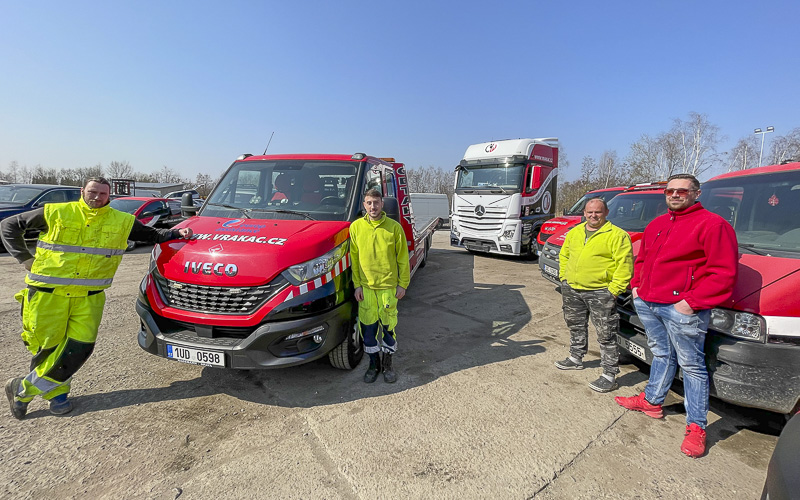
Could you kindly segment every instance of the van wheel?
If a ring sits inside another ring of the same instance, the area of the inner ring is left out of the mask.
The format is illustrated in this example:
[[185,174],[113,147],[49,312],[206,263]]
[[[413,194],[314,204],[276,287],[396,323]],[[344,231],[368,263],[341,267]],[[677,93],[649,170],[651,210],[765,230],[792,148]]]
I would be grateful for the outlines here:
[[346,370],[352,370],[357,366],[364,354],[363,341],[361,336],[358,318],[355,318],[353,324],[349,329],[350,333],[345,340],[337,346],[328,354],[331,365],[336,368]]

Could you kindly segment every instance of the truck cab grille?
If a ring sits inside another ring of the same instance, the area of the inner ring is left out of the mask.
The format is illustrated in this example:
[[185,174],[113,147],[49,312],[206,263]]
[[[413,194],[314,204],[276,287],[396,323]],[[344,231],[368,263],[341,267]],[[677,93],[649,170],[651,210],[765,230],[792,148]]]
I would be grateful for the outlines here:
[[152,273],[158,288],[167,305],[179,309],[196,312],[215,314],[252,314],[278,292],[289,284],[284,277],[279,275],[270,284],[248,287],[220,287],[199,285],[179,282],[167,279],[156,272]]

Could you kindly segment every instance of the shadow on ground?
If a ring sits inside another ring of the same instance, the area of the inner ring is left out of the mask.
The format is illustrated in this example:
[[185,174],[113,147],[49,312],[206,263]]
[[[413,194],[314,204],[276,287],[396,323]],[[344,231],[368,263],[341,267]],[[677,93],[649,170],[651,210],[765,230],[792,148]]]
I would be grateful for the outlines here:
[[475,283],[473,279],[475,257],[461,250],[449,249],[430,249],[428,266],[416,273],[406,296],[399,305],[398,352],[395,356],[395,368],[400,378],[396,384],[385,384],[381,377],[373,384],[364,384],[362,379],[366,366],[366,356],[354,371],[343,371],[331,367],[326,357],[304,365],[285,369],[241,371],[202,367],[200,377],[186,381],[176,381],[166,387],[151,389],[126,389],[103,394],[75,398],[78,413],[158,401],[173,400],[216,394],[227,394],[236,398],[257,403],[289,407],[310,407],[333,404],[396,393],[424,385],[455,372],[543,352],[542,340],[513,338],[531,319],[531,311],[521,292],[523,284]]

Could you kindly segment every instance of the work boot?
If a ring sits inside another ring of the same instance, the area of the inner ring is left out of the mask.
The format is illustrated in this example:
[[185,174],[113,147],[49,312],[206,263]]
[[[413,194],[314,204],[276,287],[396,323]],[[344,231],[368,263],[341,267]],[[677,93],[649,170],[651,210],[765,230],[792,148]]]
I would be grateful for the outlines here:
[[19,389],[23,379],[21,378],[13,378],[6,381],[5,388],[6,395],[9,401],[10,408],[12,415],[19,420],[23,420],[27,412],[28,403],[17,400],[16,396],[19,392]]
[[51,399],[49,409],[51,414],[56,415],[62,415],[68,413],[73,410],[73,404],[68,399],[68,394],[62,394]]
[[627,409],[641,412],[650,417],[659,419],[663,417],[663,412],[662,405],[654,405],[648,402],[645,398],[645,393],[643,392],[637,396],[629,397],[615,397],[615,402]]
[[373,383],[377,378],[381,370],[381,364],[380,353],[370,353],[368,354],[370,361],[368,369],[364,375],[364,383]]
[[685,438],[681,446],[681,451],[688,456],[694,458],[700,457],[705,453],[706,445],[706,431],[698,426],[695,422],[686,427]]
[[384,381],[387,383],[395,383],[397,379],[397,376],[393,369],[392,364],[392,354],[388,353],[383,353],[383,369]]

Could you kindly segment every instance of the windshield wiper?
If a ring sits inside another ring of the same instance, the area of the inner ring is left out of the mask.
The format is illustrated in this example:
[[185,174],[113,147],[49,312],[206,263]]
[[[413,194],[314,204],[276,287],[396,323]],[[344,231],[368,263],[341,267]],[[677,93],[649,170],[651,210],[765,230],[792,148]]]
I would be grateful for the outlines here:
[[501,186],[491,186],[492,190],[499,188],[504,194],[508,194],[508,192]]
[[208,203],[208,205],[221,207],[234,210],[240,211],[244,217],[245,218],[251,218],[249,214],[250,210],[252,209],[248,209],[237,207],[231,205],[216,203]]
[[768,256],[769,254],[770,253],[759,251],[754,249],[755,245],[754,244],[744,243],[738,243],[738,247],[741,248],[745,249],[750,252],[757,255],[764,256]]
[[317,220],[306,213],[297,211],[282,209],[274,209],[258,208],[256,209],[250,209],[247,211],[260,212],[268,212],[285,213],[297,215],[300,215],[310,220]]

